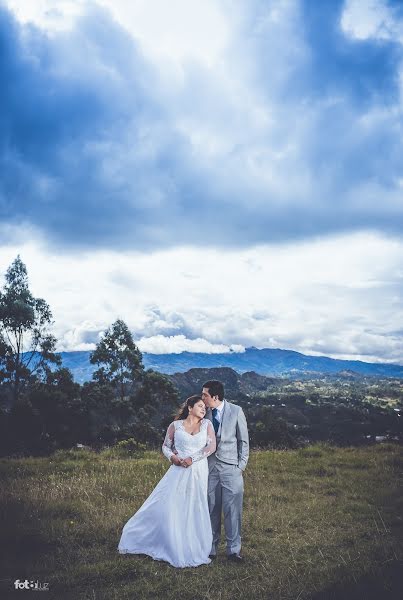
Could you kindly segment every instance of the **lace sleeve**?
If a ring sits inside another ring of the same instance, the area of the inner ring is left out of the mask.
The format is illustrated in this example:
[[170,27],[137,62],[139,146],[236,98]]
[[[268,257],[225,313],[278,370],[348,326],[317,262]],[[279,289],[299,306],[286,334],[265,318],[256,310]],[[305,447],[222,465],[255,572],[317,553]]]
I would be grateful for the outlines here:
[[169,425],[166,434],[162,447],[162,451],[165,456],[169,461],[171,459],[172,455],[174,455],[172,448],[174,444],[174,437],[175,427],[174,422]]
[[214,430],[212,424],[209,420],[205,420],[207,421],[207,436],[206,445],[201,449],[192,455],[191,454],[192,463],[197,462],[197,461],[207,457],[213,453],[216,449],[216,438]]

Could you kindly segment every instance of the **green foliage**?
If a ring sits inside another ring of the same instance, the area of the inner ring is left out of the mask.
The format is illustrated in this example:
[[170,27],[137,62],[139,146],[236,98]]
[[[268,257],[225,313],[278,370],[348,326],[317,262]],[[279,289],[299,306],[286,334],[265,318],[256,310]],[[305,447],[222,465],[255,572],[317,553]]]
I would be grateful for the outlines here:
[[84,462],[82,461],[90,462],[94,460],[95,453],[92,449],[88,448],[71,448],[69,449],[59,449],[54,452],[51,456],[52,462],[61,463],[68,461],[79,462]]
[[120,396],[122,400],[127,393],[132,390],[136,381],[141,379],[144,369],[142,363],[142,356],[140,351],[134,343],[132,335],[127,326],[122,320],[118,319],[108,329],[94,351],[90,356],[90,363],[99,365],[100,368],[94,373],[93,379],[100,384],[108,384],[112,385]]
[[91,439],[97,444],[113,444],[123,438],[132,437],[139,443],[154,445],[160,445],[167,419],[171,420],[172,414],[179,401],[176,389],[167,377],[152,370],[144,372],[141,353],[136,346],[126,324],[121,320],[117,320],[107,331],[91,357],[91,362],[103,365],[94,374],[92,382],[83,385],[82,396],[89,409],[91,426]]
[[132,437],[125,440],[121,440],[114,446],[110,448],[105,449],[101,453],[103,457],[120,458],[143,458],[145,452],[147,448],[146,444],[139,442]]
[[88,413],[89,425],[89,443],[98,448],[107,445],[113,445],[122,439],[133,438],[139,442],[153,446],[160,445],[164,434],[167,420],[172,421],[172,414],[179,403],[176,390],[171,382],[165,376],[148,369],[137,384],[133,393],[122,397],[116,394],[116,389],[111,382],[101,383],[97,380],[83,384],[81,395],[82,401]]
[[21,456],[31,453],[37,454],[41,454],[41,446],[40,442],[42,434],[41,420],[39,412],[33,406],[30,400],[25,396],[14,403],[10,412],[6,415],[5,430],[5,435],[2,439],[2,454]]
[[46,381],[38,383],[29,390],[29,398],[32,405],[37,411],[41,425],[41,451],[50,451],[58,447],[67,448],[87,440],[88,418],[88,413],[80,398],[80,386],[73,381],[71,372],[67,369],[63,368],[53,372],[48,372]]
[[26,455],[31,453],[37,455],[48,453],[59,447],[68,447],[81,440],[88,428],[86,413],[80,398],[80,386],[74,382],[70,371],[65,368],[54,369],[61,364],[61,357],[55,353],[56,338],[48,331],[53,322],[50,308],[44,299],[34,297],[29,289],[27,270],[19,255],[7,270],[4,287],[0,293],[0,401],[5,408],[0,413],[0,427],[1,433],[0,454]]
[[144,374],[141,386],[133,397],[133,403],[137,410],[142,412],[142,415],[155,424],[164,422],[168,419],[171,423],[173,414],[180,403],[177,390],[170,380],[164,375],[149,369]]
[[295,442],[289,427],[284,419],[277,417],[274,412],[270,407],[262,407],[261,411],[259,411],[259,416],[260,420],[254,423],[250,430],[250,439],[252,447],[269,447],[286,448],[295,447]]
[[21,394],[32,379],[40,379],[46,376],[50,364],[60,364],[60,357],[55,354],[56,338],[47,331],[52,323],[52,316],[49,306],[43,299],[34,297],[28,288],[28,277],[26,267],[18,255],[7,271],[5,276],[6,282],[4,287],[0,294],[0,376],[3,386],[8,386],[15,402],[20,399]]
[[31,454],[38,455],[47,454],[60,447],[67,448],[86,439],[88,417],[80,398],[80,386],[73,381],[71,373],[66,369],[60,369],[53,372],[48,372],[46,381],[36,381],[27,388],[23,397],[13,404],[9,412],[3,411],[0,416],[0,429],[3,430],[0,439],[0,455],[14,454],[21,455]]

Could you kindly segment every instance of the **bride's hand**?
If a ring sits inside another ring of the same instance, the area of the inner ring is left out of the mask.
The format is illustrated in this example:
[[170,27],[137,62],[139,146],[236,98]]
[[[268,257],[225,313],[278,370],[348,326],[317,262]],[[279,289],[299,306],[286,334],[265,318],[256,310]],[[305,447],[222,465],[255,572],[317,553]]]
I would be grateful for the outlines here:
[[171,456],[171,462],[177,466],[182,466],[182,462],[180,458],[176,455],[175,454]]
[[191,457],[189,457],[182,460],[182,466],[186,468],[187,467],[191,466],[193,461]]

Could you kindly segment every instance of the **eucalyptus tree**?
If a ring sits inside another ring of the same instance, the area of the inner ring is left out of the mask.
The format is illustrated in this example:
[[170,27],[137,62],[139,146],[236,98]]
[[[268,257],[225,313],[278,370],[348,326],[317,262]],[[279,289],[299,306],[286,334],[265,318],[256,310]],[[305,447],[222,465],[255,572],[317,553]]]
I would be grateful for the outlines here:
[[124,321],[119,318],[107,329],[102,338],[90,356],[90,362],[99,366],[98,370],[94,372],[93,379],[100,384],[107,384],[112,385],[115,389],[122,402],[127,394],[127,391],[132,391],[136,383],[141,382],[144,372],[144,368],[142,362],[142,355],[135,343],[132,335]]
[[18,255],[6,272],[4,286],[0,293],[0,378],[3,386],[10,387],[14,401],[18,401],[27,382],[44,377],[49,371],[51,364],[60,365],[61,361],[60,356],[55,354],[56,338],[48,331],[53,323],[51,310],[44,299],[34,297],[29,288],[27,268]]

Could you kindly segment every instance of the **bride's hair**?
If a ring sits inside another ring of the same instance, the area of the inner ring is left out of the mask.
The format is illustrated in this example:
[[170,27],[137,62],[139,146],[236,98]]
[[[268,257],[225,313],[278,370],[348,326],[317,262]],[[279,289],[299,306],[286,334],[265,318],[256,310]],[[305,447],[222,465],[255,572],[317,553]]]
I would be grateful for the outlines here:
[[199,395],[194,395],[190,397],[180,406],[180,407],[178,412],[175,417],[175,420],[179,420],[186,419],[189,414],[189,407],[193,408],[196,403],[202,399],[203,398]]

